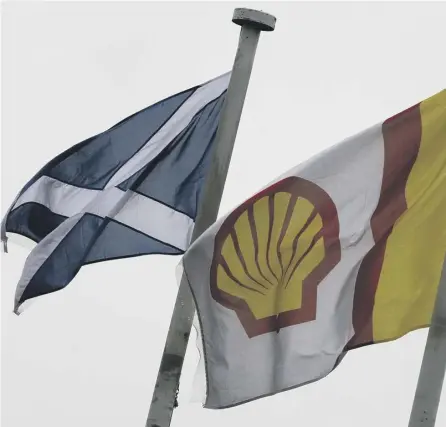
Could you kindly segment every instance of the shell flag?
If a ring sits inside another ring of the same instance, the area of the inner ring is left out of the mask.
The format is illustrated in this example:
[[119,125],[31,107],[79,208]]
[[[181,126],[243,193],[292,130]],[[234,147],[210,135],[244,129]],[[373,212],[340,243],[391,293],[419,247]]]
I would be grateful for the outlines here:
[[429,326],[446,252],[446,89],[436,95],[340,143],[291,170],[210,227],[187,251],[183,259],[183,267],[196,304],[202,334],[207,383],[206,408],[224,408],[296,387],[321,379],[335,368],[347,351],[362,346],[396,339],[416,329]]

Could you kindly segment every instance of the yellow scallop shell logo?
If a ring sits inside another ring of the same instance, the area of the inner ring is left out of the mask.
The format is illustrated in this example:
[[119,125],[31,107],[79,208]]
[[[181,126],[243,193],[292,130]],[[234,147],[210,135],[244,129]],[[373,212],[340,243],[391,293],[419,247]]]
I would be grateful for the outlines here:
[[339,223],[336,206],[327,193],[314,183],[298,177],[289,177],[260,192],[240,206],[226,218],[216,236],[213,262],[211,269],[211,293],[214,299],[222,305],[235,311],[248,336],[253,337],[289,326],[310,321],[316,319],[317,286],[340,261]]

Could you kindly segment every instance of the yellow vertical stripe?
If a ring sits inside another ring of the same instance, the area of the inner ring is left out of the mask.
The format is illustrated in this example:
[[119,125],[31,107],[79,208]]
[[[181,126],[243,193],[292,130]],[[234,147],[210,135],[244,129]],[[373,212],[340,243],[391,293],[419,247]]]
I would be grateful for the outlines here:
[[407,209],[397,222],[387,242],[382,269],[375,296],[375,303],[373,313],[373,338],[375,342],[395,339],[414,329],[429,325],[446,250],[446,91],[443,91],[421,103],[420,108],[422,132],[419,153],[408,179],[405,192]]

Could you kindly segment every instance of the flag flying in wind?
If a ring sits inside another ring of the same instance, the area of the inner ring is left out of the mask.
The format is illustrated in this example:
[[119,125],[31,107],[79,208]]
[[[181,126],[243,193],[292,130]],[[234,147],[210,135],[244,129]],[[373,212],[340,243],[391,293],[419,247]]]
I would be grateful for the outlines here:
[[223,408],[299,386],[322,378],[334,369],[348,350],[362,346],[396,339],[415,329],[429,326],[446,251],[446,90],[329,149],[291,170],[213,225],[187,250],[183,258],[184,271],[195,299],[202,333],[207,382],[206,408]]
[[149,254],[181,254],[188,247],[205,175],[210,163],[210,154],[230,77],[228,73],[204,84],[182,92],[155,104],[127,118],[103,133],[83,141],[54,158],[33,177],[20,192],[2,221],[2,239],[6,245],[6,232],[17,233],[39,242],[27,258],[16,292],[15,312],[25,300],[62,289],[73,279],[82,265],[113,259]]

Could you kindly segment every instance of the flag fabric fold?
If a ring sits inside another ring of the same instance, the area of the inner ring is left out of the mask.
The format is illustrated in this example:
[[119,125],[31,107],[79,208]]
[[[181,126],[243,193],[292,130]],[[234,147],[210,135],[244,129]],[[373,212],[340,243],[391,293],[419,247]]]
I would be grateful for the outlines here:
[[27,258],[16,292],[15,312],[25,300],[64,288],[74,277],[82,266],[89,263],[148,254],[181,254],[188,248],[205,176],[210,163],[210,156],[230,76],[229,72],[213,80],[165,99],[127,118],[106,131],[74,146],[50,161],[22,188],[2,221],[2,240],[6,246],[7,232],[20,234],[38,243]]
[[289,171],[218,221],[190,246],[183,257],[183,268],[196,304],[202,335],[207,384],[205,408],[224,408],[300,386],[323,378],[337,366],[347,351],[366,345],[394,340],[415,329],[429,326],[446,252],[446,90],[338,144]]

